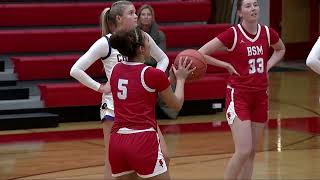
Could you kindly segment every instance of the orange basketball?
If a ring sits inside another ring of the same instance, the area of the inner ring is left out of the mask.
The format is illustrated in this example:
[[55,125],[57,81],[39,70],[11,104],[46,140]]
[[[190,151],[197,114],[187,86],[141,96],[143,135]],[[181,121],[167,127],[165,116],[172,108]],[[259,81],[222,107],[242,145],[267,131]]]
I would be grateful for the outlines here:
[[185,60],[185,56],[189,58],[187,59],[192,61],[191,68],[196,67],[195,71],[194,71],[190,74],[189,75],[187,79],[188,81],[197,80],[201,78],[205,75],[207,67],[207,65],[202,54],[196,50],[192,49],[187,49],[181,52],[176,56],[174,64],[177,69],[178,66],[179,60],[182,56],[182,60]]

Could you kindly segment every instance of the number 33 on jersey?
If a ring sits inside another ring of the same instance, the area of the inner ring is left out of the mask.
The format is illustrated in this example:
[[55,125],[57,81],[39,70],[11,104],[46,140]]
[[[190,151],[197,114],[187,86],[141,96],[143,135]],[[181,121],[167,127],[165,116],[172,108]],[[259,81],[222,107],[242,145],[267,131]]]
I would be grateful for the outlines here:
[[269,59],[270,49],[270,36],[269,27],[258,24],[257,31],[255,35],[247,33],[240,24],[232,27],[227,37],[226,33],[224,36],[218,37],[223,43],[227,42],[228,38],[232,35],[234,36],[231,46],[227,46],[229,52],[229,57],[230,62],[234,67],[240,75],[240,78],[234,75],[230,77],[229,81],[229,85],[236,87],[252,88],[257,89],[266,89],[268,85],[267,76],[267,60]]

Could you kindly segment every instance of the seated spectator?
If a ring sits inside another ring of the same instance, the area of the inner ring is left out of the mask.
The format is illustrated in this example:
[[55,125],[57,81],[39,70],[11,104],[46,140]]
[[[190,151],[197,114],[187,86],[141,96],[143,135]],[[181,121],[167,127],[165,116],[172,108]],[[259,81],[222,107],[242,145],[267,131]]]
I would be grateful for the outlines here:
[[[165,34],[159,29],[159,25],[157,24],[155,20],[155,16],[154,9],[149,5],[145,4],[140,7],[137,13],[138,17],[138,25],[141,29],[149,34],[160,48],[165,52],[166,50],[166,41]],[[145,63],[152,66],[156,66],[156,62],[154,59],[150,59]]]

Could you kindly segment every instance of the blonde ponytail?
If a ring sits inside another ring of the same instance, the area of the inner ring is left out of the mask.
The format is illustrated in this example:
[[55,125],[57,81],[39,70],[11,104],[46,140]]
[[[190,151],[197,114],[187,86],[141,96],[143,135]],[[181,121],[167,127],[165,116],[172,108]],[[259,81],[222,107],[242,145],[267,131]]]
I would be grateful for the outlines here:
[[128,5],[132,5],[132,2],[123,0],[122,1],[118,1],[114,2],[110,8],[109,7],[104,9],[101,14],[100,16],[100,20],[101,32],[102,36],[113,32],[112,31],[118,26],[116,18],[118,16],[123,16],[125,9]]
[[100,21],[101,31],[101,35],[103,36],[108,34],[111,33],[109,26],[109,21],[108,17],[110,12],[110,8],[108,7],[106,8],[102,11],[102,12],[100,16]]

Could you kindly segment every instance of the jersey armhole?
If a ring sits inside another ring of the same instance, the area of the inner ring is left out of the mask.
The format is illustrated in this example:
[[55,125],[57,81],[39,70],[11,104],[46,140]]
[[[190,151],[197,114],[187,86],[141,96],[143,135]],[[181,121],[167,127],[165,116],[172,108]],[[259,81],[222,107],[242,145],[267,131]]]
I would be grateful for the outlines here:
[[146,68],[145,66],[141,72],[141,81],[142,85],[146,91],[151,92],[155,92],[156,90],[151,88],[146,84],[144,76],[145,76],[145,71],[151,66],[146,66]]
[[103,36],[106,38],[109,46],[109,50],[107,56],[100,58],[103,60],[107,59],[111,54],[112,49],[111,48],[109,41],[109,39],[107,35]]
[[267,37],[269,48],[271,44],[270,45],[271,41],[270,43],[271,39],[270,41],[270,35],[269,28],[266,26],[265,26]]
[[231,48],[229,50],[227,47],[227,51],[231,52],[232,51],[233,51],[236,45],[237,41],[237,35],[235,27],[230,27],[233,29],[234,35],[234,39],[233,37],[234,41],[233,39],[233,44]]

